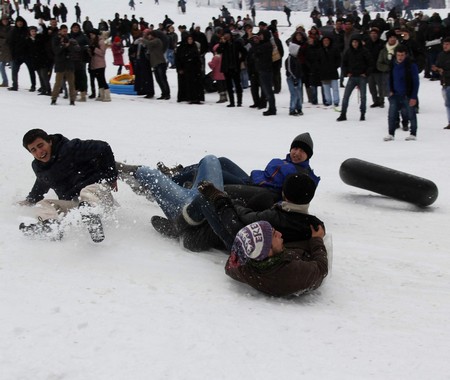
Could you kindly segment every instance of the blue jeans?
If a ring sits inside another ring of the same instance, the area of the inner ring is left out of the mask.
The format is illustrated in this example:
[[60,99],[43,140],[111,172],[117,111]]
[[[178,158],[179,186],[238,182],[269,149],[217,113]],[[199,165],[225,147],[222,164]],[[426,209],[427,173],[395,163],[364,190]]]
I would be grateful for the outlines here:
[[388,120],[389,130],[389,134],[393,136],[395,135],[396,123],[399,113],[403,106],[407,110],[410,123],[410,133],[415,136],[417,133],[417,122],[416,111],[415,107],[409,107],[409,100],[410,100],[407,96],[401,95],[393,95],[388,98],[389,102]]
[[342,105],[342,113],[346,113],[348,108],[349,100],[352,92],[358,85],[360,92],[360,113],[366,113],[366,99],[367,81],[367,77],[361,76],[357,77],[352,76],[348,78],[347,86],[346,84]]
[[168,49],[166,52],[166,58],[170,66],[174,66],[175,64],[175,54],[173,49]]
[[4,61],[0,62],[0,73],[2,78],[2,82],[4,85],[8,85],[8,78],[6,74],[6,64],[9,62],[2,62]]
[[[223,184],[240,184],[244,185],[251,184],[251,179],[249,175],[245,172],[239,166],[229,159],[225,157],[218,158],[221,168],[222,172]],[[199,164],[195,164],[193,165],[187,166],[178,174],[172,177],[172,181],[173,181],[181,186],[188,181],[192,182],[194,179],[199,168]]]
[[443,86],[442,89],[442,93],[445,103],[446,110],[447,114],[448,123],[450,126],[450,86]]
[[207,155],[199,162],[198,167],[197,175],[191,189],[184,188],[178,185],[169,178],[158,170],[143,166],[136,171],[135,177],[144,188],[150,192],[168,219],[174,222],[181,214],[184,206],[191,203],[199,193],[197,187],[201,181],[206,180],[213,183],[217,189],[223,190],[222,170],[218,158],[212,155]]
[[286,78],[290,94],[290,105],[289,110],[290,112],[294,112],[295,110],[300,111],[302,111],[303,94],[302,93],[302,82],[299,78],[297,81],[298,83],[295,87],[294,82],[294,80],[291,76]]
[[325,102],[328,106],[332,104],[337,107],[338,106],[340,101],[339,90],[339,82],[336,78],[336,80],[327,81],[327,83],[323,82],[322,81],[322,85],[323,93],[325,98]]

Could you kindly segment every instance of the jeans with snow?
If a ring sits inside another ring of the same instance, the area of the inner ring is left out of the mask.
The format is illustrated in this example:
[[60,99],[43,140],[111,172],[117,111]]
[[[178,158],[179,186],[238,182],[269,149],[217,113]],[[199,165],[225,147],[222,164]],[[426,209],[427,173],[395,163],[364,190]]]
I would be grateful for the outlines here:
[[416,111],[415,107],[409,106],[409,97],[402,95],[393,95],[388,98],[389,102],[388,120],[389,128],[389,134],[394,136],[398,118],[399,113],[403,107],[407,110],[410,123],[410,133],[415,136],[417,132],[417,122]]
[[136,171],[135,177],[144,188],[149,190],[164,213],[169,220],[174,221],[181,215],[184,206],[191,203],[199,193],[197,187],[201,181],[206,180],[213,183],[218,189],[223,190],[223,185],[222,172],[219,161],[214,155],[207,155],[199,163],[196,177],[191,190],[178,185],[165,175],[158,170],[143,166]]
[[339,90],[339,82],[336,78],[336,80],[326,81],[328,82],[322,82],[322,88],[325,100],[326,105],[332,105],[332,104],[337,107],[338,106],[340,101]]

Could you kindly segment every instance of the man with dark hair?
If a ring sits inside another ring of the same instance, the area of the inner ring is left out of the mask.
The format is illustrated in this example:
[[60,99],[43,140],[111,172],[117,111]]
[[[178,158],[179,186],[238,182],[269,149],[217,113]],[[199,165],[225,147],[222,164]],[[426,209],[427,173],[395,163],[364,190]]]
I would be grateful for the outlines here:
[[76,53],[81,59],[81,48],[75,39],[69,40],[68,31],[68,27],[63,24],[60,28],[58,35],[53,37],[52,43],[52,47],[54,55],[55,65],[54,69],[55,73],[55,81],[51,95],[51,105],[55,105],[64,81],[65,79],[67,81],[69,89],[70,105],[75,105],[76,92],[75,87],[75,68],[74,57]]
[[142,43],[144,44],[148,52],[150,64],[154,72],[155,78],[161,90],[161,96],[156,99],[163,100],[170,100],[170,87],[168,83],[167,76],[167,65],[165,57],[165,47],[162,41],[156,31],[145,31],[143,35]]
[[360,107],[360,121],[365,121],[366,105],[366,94],[368,77],[371,72],[373,64],[369,51],[363,47],[361,40],[358,36],[354,36],[351,41],[351,46],[344,54],[342,64],[342,73],[349,78],[345,90],[342,103],[341,113],[337,121],[339,122],[347,120],[347,111],[351,94],[356,87],[359,89],[361,98]]
[[394,140],[395,130],[399,112],[403,108],[407,109],[410,123],[410,135],[405,138],[406,141],[416,140],[417,128],[417,124],[416,109],[419,86],[419,79],[418,68],[416,64],[409,59],[407,46],[399,45],[396,48],[389,76],[389,111],[388,115],[389,129],[389,135],[384,138],[384,141],[390,141]]
[[[38,223],[26,225],[22,222],[19,228],[27,236],[47,237],[54,240],[62,238],[62,231],[60,227],[61,216],[76,208],[80,209],[82,219],[89,231],[94,242],[100,242],[105,238],[99,212],[114,206],[114,200],[110,192],[117,189],[117,175],[113,153],[110,147],[106,142],[97,140],[83,140],[77,139],[69,140],[61,134],[54,134],[50,135],[40,129],[32,129],[23,136],[23,145],[33,156],[32,168],[36,176],[35,184],[26,198],[20,205],[36,205],[35,211],[38,217]],[[59,199],[44,199],[44,195],[52,188]]]

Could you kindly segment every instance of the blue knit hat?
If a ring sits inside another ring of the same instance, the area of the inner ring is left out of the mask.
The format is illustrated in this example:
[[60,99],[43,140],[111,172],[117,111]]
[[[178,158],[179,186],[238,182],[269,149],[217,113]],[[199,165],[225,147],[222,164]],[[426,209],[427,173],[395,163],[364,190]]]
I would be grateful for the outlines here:
[[267,221],[260,221],[248,225],[242,228],[236,235],[231,251],[237,255],[241,263],[244,263],[251,259],[259,261],[263,260],[267,258],[271,249],[272,243],[272,226]]

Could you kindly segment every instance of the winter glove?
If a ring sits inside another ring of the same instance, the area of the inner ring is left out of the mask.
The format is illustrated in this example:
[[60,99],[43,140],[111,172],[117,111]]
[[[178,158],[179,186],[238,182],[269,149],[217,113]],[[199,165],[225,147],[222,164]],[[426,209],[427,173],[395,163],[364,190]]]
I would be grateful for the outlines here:
[[214,203],[220,199],[224,198],[228,198],[228,195],[215,187],[213,183],[206,181],[202,181],[198,186],[198,191],[208,200],[213,203]]

